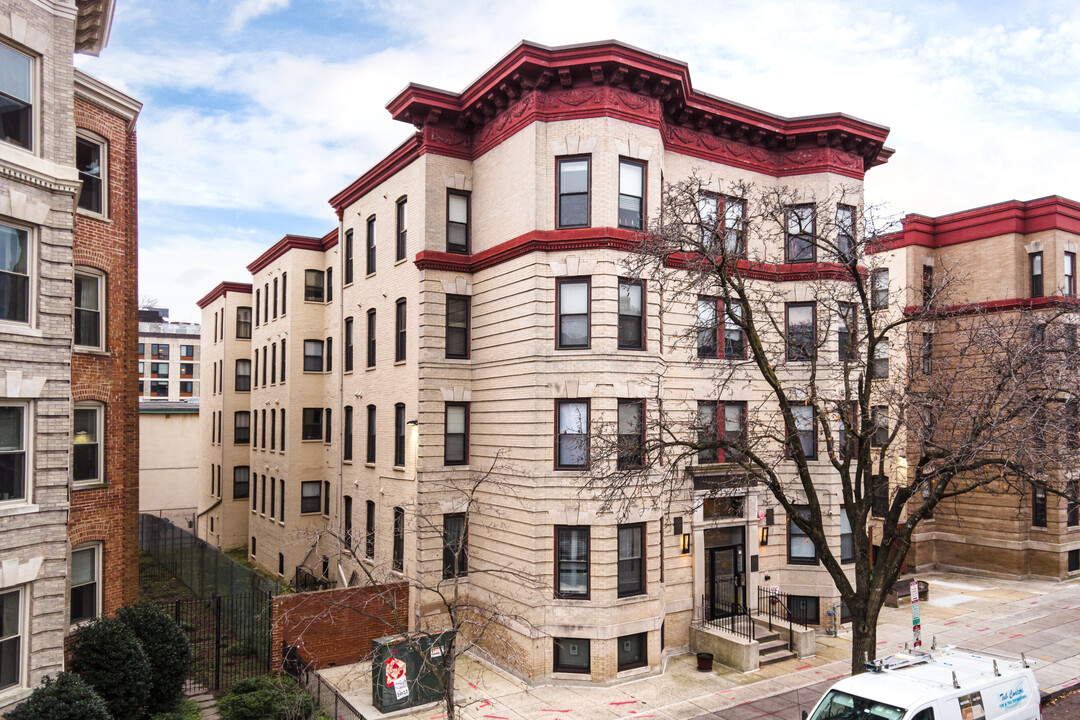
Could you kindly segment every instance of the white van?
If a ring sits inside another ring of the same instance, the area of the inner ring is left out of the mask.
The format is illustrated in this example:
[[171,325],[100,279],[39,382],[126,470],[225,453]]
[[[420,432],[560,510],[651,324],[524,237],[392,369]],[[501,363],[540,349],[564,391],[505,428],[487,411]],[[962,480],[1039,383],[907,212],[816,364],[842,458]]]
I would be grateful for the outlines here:
[[899,653],[867,664],[868,672],[838,681],[819,701],[812,712],[803,716],[812,720],[1041,720],[1040,693],[1028,661],[950,647],[940,650]]

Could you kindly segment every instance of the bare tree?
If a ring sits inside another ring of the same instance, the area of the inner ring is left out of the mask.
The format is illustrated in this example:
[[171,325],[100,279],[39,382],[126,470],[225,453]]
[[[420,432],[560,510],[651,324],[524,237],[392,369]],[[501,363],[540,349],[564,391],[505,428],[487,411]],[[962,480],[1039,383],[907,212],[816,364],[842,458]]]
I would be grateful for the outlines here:
[[[823,198],[785,187],[725,186],[696,177],[665,187],[660,215],[626,259],[626,274],[644,280],[660,301],[661,349],[652,383],[656,406],[641,429],[611,417],[595,422],[589,482],[610,504],[687,501],[694,491],[719,494],[734,486],[764,486],[794,525],[805,533],[852,615],[854,673],[875,657],[877,615],[900,573],[916,526],[944,501],[975,491],[1008,494],[1019,501],[1032,486],[1063,493],[1062,470],[1077,462],[1077,360],[1073,305],[1047,302],[1037,310],[1007,311],[973,302],[963,268],[940,261],[911,288],[896,282],[904,266],[879,236],[873,211],[862,211],[860,194],[842,188]],[[852,532],[851,558],[827,542],[839,522],[823,499],[838,496]],[[709,398],[679,396],[668,390],[705,375],[715,390]],[[872,553],[870,531],[874,516],[880,517],[880,552]],[[708,488],[699,478],[721,478]]]
[[[374,563],[373,537],[353,532],[321,531],[315,539],[321,548],[336,547],[343,574],[351,570],[347,585],[369,588],[372,592],[361,601],[336,601],[314,594],[311,600],[325,604],[324,612],[314,614],[310,622],[317,623],[333,610],[343,608],[384,623],[387,635],[400,635],[423,663],[419,676],[406,678],[408,683],[438,683],[448,720],[454,720],[459,709],[481,700],[462,700],[456,696],[454,681],[459,661],[467,652],[522,675],[525,671],[524,652],[512,637],[511,627],[531,633],[537,631],[528,618],[511,607],[505,598],[512,597],[528,606],[531,593],[540,593],[539,579],[521,571],[469,553],[469,538],[496,538],[507,507],[505,499],[512,496],[499,480],[511,470],[502,460],[504,451],[498,452],[487,469],[449,475],[443,479],[426,479],[423,497],[416,503],[402,505],[416,535],[417,561],[411,568],[394,558],[388,563]],[[402,584],[409,589],[415,614],[411,616],[397,591]],[[432,640],[441,648],[435,654],[430,650]]]
[[144,310],[159,308],[159,301],[156,297],[148,295],[140,295],[138,302],[138,310]]

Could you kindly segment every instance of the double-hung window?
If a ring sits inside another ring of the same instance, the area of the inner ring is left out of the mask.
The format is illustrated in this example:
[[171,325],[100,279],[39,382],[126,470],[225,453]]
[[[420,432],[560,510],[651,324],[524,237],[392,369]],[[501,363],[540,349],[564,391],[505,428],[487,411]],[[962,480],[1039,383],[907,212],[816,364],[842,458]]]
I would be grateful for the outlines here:
[[887,268],[878,268],[871,271],[869,277],[870,281],[871,307],[872,310],[883,310],[887,308],[889,303],[889,272]]
[[233,470],[233,499],[244,499],[249,496],[250,480],[250,466],[235,466]]
[[78,348],[97,350],[104,350],[104,334],[105,276],[96,270],[84,269],[77,269],[74,275],[75,288],[74,333],[74,345]]
[[858,346],[857,345],[858,330],[857,321],[857,309],[855,303],[840,302],[838,308],[839,312],[838,325],[838,357],[841,362],[848,362],[856,359]]
[[376,216],[372,215],[367,219],[366,226],[366,267],[365,271],[367,275],[373,274],[376,270]]
[[76,138],[76,166],[82,185],[77,208],[100,215],[106,215],[106,178],[105,174],[106,162],[106,142],[94,139],[80,133]]
[[[30,234],[28,230],[0,223],[0,320],[27,324],[30,320],[30,271],[32,267]],[[4,117],[1,107],[0,109],[0,118]],[[5,99],[0,91],[0,100]],[[5,48],[0,44],[0,52]]]
[[104,437],[104,404],[88,402],[76,404],[73,415],[73,446],[72,465],[73,481],[76,487],[104,482],[104,471],[102,438]]
[[251,439],[250,428],[251,420],[249,411],[238,411],[234,413],[234,444],[241,444],[246,445]]
[[235,391],[250,391],[251,387],[251,361],[246,359],[237,359],[235,365]]
[[744,226],[745,220],[745,199],[726,197],[723,200],[724,204],[723,213],[723,228],[721,229],[723,241],[723,250],[726,257],[731,258],[744,258],[746,254]]
[[[728,401],[720,403],[713,401],[698,402],[697,441],[699,445],[698,456],[698,463],[737,462],[741,457],[741,448],[746,446],[746,403],[742,401]],[[719,430],[722,426],[724,443],[734,447],[721,447]]]
[[718,446],[718,403],[714,401],[704,401],[698,403],[697,431],[698,455],[699,464],[719,462],[720,450]]
[[618,227],[623,228],[641,230],[643,226],[646,167],[645,163],[627,159],[620,159],[619,168]]
[[816,357],[816,305],[812,302],[804,303],[787,303],[786,308],[786,356],[788,361],[807,361]]
[[840,543],[840,559],[841,563],[852,563],[855,559],[854,536],[849,518],[845,507],[841,507],[840,512],[840,524],[841,528]]
[[589,526],[555,526],[556,557],[555,570],[555,596],[559,598],[569,598],[588,599],[590,590],[589,575],[590,559],[589,555],[590,535]]
[[370,308],[367,312],[367,332],[366,355],[366,366],[370,368],[376,366],[376,309]]
[[352,229],[348,229],[345,233],[343,268],[343,284],[348,285],[353,282],[354,268],[354,234]]
[[34,121],[33,113],[34,59],[0,42],[0,65],[4,70],[0,77],[0,139],[28,150],[32,150]]
[[309,269],[305,271],[305,293],[304,297],[305,301],[318,302],[325,302],[325,289],[324,285],[325,281],[324,272],[320,270]]
[[557,349],[589,348],[590,343],[590,282],[588,278],[572,278],[557,280]]
[[322,428],[323,408],[303,408],[302,413],[302,440],[321,440],[323,436]]
[[645,574],[644,545],[645,523],[618,526],[617,536],[618,558],[618,577],[617,581],[618,597],[623,597],[645,593]]
[[1044,293],[1043,255],[1042,251],[1029,254],[1029,262],[1030,280],[1029,284],[1030,290],[1030,297],[1035,298],[1043,297]]
[[1076,480],[1071,480],[1067,482],[1066,489],[1067,502],[1066,507],[1066,527],[1075,527],[1080,526],[1080,481]]
[[588,466],[589,456],[589,402],[585,400],[559,400],[556,404],[556,469],[583,469]]
[[1064,295],[1067,297],[1077,297],[1076,256],[1076,252],[1064,252]]
[[405,416],[405,406],[402,402],[395,404],[395,426],[394,449],[394,465],[397,467],[404,467],[405,463],[405,429],[406,425]]
[[469,192],[455,190],[447,190],[447,215],[446,238],[446,251],[451,253],[468,254],[470,245],[470,211],[471,197]]
[[396,301],[395,312],[395,363],[406,360],[407,346],[407,330],[406,326],[407,320],[407,306],[405,298],[400,298]]
[[854,258],[855,242],[855,208],[847,205],[838,205],[836,215],[837,239],[837,256],[839,261],[846,264],[851,262]]
[[889,344],[887,339],[880,339],[875,347],[872,369],[872,376],[877,379],[887,378],[889,374]]
[[889,479],[887,475],[873,475],[872,478],[874,488],[872,500],[871,515],[876,518],[887,518],[890,508],[890,492]]
[[395,256],[397,261],[404,260],[407,254],[407,222],[408,218],[407,205],[407,197],[401,197],[396,204],[396,251]]
[[[817,455],[817,419],[814,405],[793,405],[791,409],[794,422],[796,435],[792,440],[792,445],[797,442],[806,459],[815,459]],[[789,453],[792,453],[793,448],[789,446]]]
[[557,159],[557,229],[586,227],[590,226],[590,157],[570,157]]
[[238,307],[236,315],[236,335],[237,339],[250,339],[252,330],[251,319],[252,321],[252,311],[250,307]]
[[871,409],[871,423],[873,427],[873,433],[871,437],[871,447],[883,447],[888,444],[890,432],[887,406],[873,406]]
[[70,598],[70,623],[75,624],[96,618],[100,613],[100,585],[102,544],[97,543],[73,549],[71,555]]
[[644,411],[644,400],[636,399],[619,399],[618,404],[618,437],[617,468],[622,469],[640,468],[644,466],[645,459],[644,452],[645,434]]
[[726,304],[714,297],[700,296],[697,303],[697,356],[701,358],[714,358],[745,359],[746,355],[745,334],[738,321],[742,316],[742,307],[737,304]]
[[468,463],[469,413],[469,407],[467,403],[445,403],[444,465],[462,465]]
[[645,284],[639,281],[620,280],[618,287],[618,349],[643,350],[645,346]]
[[301,514],[314,513],[319,513],[322,508],[322,481],[303,481],[301,484],[301,505],[300,510]]
[[26,646],[23,636],[25,621],[24,587],[17,587],[0,592],[0,692],[23,685],[24,681],[24,665]]
[[465,513],[443,514],[443,579],[468,575],[468,559],[467,522]]
[[323,372],[323,341],[319,340],[304,340],[304,372]]
[[347,317],[344,323],[344,337],[343,358],[344,372],[349,372],[353,371],[353,353],[354,345],[353,332],[354,322],[352,317]]
[[719,196],[714,193],[702,191],[699,195],[697,203],[698,209],[699,243],[703,248],[710,249],[714,246],[718,232],[717,225],[717,219],[720,207]]
[[328,303],[333,301],[333,268],[327,268],[325,272],[325,301]]
[[[788,555],[787,560],[789,564],[799,564],[814,565],[818,564],[818,556],[814,542],[806,535],[805,531],[788,517]],[[809,508],[797,506],[796,510],[802,518],[809,518],[810,514]]]
[[924,264],[922,272],[922,302],[924,307],[930,307],[932,303],[934,292],[934,287],[933,266]]
[[367,405],[366,451],[365,462],[370,464],[375,462],[376,456],[376,405]]
[[697,357],[702,358],[718,358],[719,347],[718,338],[718,301],[716,297],[698,297],[697,306]]
[[1032,498],[1032,526],[1037,527],[1047,527],[1047,492],[1045,487],[1034,486]]
[[279,307],[278,303],[279,291],[279,280],[275,277],[272,282],[273,284],[273,296],[272,309],[273,317],[275,320],[278,316]]
[[352,461],[353,457],[353,406],[345,406],[344,410],[343,427],[343,448],[342,453],[343,461]]
[[365,529],[365,548],[364,553],[366,558],[373,558],[375,553],[375,502],[368,500],[366,504]]
[[405,523],[404,510],[400,507],[393,507],[393,536],[392,559],[392,569],[399,572],[403,570],[404,562],[404,543]]
[[801,204],[788,207],[786,213],[786,262],[791,263],[814,262],[816,258],[815,223],[814,206],[810,204]]
[[445,357],[450,358],[468,358],[470,351],[470,300],[469,296],[453,295],[446,295],[446,324]]

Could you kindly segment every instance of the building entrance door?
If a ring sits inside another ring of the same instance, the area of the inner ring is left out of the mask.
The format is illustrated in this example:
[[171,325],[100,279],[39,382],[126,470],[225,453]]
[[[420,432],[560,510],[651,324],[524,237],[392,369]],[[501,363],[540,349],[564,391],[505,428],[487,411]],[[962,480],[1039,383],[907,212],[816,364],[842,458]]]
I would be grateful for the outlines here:
[[743,563],[743,545],[738,545],[707,548],[706,606],[710,619],[728,616],[745,611],[745,579]]

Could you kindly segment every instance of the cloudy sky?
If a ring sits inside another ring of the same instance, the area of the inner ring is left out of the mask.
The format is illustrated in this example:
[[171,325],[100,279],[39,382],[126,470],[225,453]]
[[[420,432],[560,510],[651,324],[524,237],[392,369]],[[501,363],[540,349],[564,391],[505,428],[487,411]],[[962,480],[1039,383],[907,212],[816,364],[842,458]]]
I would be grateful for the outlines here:
[[322,235],[337,224],[327,200],[412,133],[411,126],[392,121],[383,106],[409,81],[460,91],[522,38],[553,45],[614,38],[688,62],[695,88],[787,117],[839,111],[889,126],[894,158],[867,175],[867,199],[901,213],[939,214],[1008,199],[1030,199],[1055,193],[1080,200],[1080,4],[1073,2],[818,1],[546,0],[456,0],[118,0],[110,43],[101,58],[79,58],[78,66],[144,101],[139,123],[140,203],[140,295],[153,297],[171,309],[173,320],[199,320],[195,301],[222,279],[249,280],[244,266],[285,233]]

